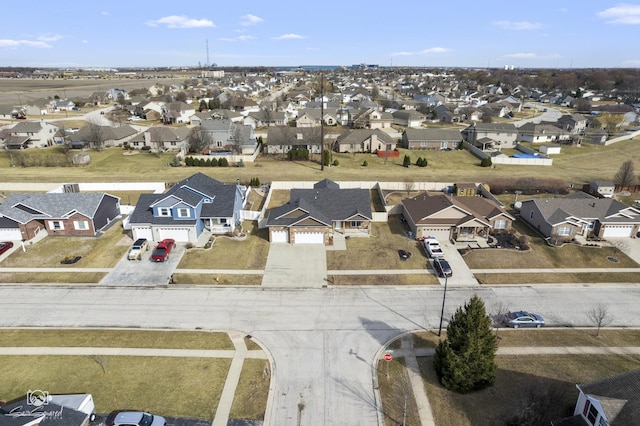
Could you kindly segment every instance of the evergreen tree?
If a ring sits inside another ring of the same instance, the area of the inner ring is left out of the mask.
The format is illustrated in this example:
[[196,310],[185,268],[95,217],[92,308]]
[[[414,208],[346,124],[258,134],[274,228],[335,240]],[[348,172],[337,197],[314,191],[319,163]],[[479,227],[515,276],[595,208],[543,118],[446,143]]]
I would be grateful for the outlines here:
[[486,157],[482,159],[480,165],[483,167],[491,167],[492,165],[492,161],[490,157]]
[[201,112],[209,108],[208,107],[206,100],[201,100],[199,104],[199,106],[198,110]]
[[405,155],[403,161],[403,167],[409,167],[410,165],[410,157],[407,155]]
[[331,160],[331,154],[329,150],[324,150],[323,161],[324,161],[324,165],[327,166],[330,164]]
[[435,371],[442,385],[446,388],[455,392],[464,393],[485,388],[494,384],[496,375],[495,355],[497,348],[497,340],[492,331],[492,322],[486,311],[484,303],[478,296],[474,296],[462,308],[458,308],[447,328],[447,338],[439,343],[433,360]]

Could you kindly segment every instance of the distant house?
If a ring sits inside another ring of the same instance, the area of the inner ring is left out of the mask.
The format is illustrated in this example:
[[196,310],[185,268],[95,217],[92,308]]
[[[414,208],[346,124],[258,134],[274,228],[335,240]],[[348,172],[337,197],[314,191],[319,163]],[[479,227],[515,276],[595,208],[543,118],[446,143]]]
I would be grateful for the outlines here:
[[338,136],[338,137],[333,145],[334,151],[339,152],[359,153],[364,152],[393,151],[396,147],[396,142],[386,133],[379,129],[353,129],[345,132]]
[[267,140],[263,147],[265,154],[286,154],[293,149],[299,149],[306,150],[312,154],[321,154],[321,148],[319,143],[320,139],[320,129],[312,128],[302,128],[283,126],[269,127],[267,134]]
[[402,200],[403,214],[411,230],[418,239],[441,234],[454,241],[466,241],[473,240],[478,237],[485,238],[492,232],[504,232],[510,229],[515,218],[508,213],[505,209],[489,199],[476,196],[450,196],[442,194],[434,195],[425,192],[415,197]]
[[535,143],[544,143],[568,141],[571,139],[571,134],[568,132],[550,123],[533,123],[529,122],[518,128],[518,140],[521,141]]
[[240,122],[234,122],[228,119],[207,119],[200,122],[200,129],[201,137],[211,151],[234,151],[240,154],[250,154],[255,151],[257,143],[252,126],[245,125]]
[[249,125],[254,128],[261,127],[282,126],[286,124],[285,113],[280,111],[261,110],[256,112],[250,112],[244,119],[244,124]]
[[518,136],[518,130],[513,123],[474,123],[461,132],[465,141],[481,149],[515,148],[516,143]]
[[578,134],[583,133],[586,129],[588,125],[588,118],[580,114],[567,114],[560,117],[557,121],[557,125],[567,132],[571,134]]
[[197,173],[177,183],[163,194],[142,194],[129,218],[134,239],[143,238],[153,241],[171,238],[179,242],[187,242],[196,243],[204,231],[214,234],[222,234],[233,233],[241,221],[240,211],[247,201],[249,189],[237,184],[225,184],[201,173]]
[[461,133],[456,129],[435,128],[421,129],[414,129],[408,128],[402,134],[401,144],[403,148],[410,149],[453,149],[458,148],[463,139]]
[[24,121],[18,123],[8,130],[8,134],[5,132],[4,146],[8,149],[41,148],[55,145],[55,135],[59,130],[59,126],[40,120],[42,121]]
[[119,198],[105,193],[13,193],[8,195],[0,207],[0,239],[18,241],[32,239],[39,231],[46,230],[49,235],[66,236],[98,236],[100,230],[107,226],[120,215],[119,204]]
[[188,149],[188,140],[191,133],[192,129],[185,127],[179,127],[175,128],[162,126],[151,126],[146,130],[138,134],[129,140],[129,146],[135,149],[141,149],[147,146],[152,152],[169,151],[179,151],[186,153]]
[[393,116],[387,112],[382,112],[373,107],[361,109],[352,113],[352,127],[358,129],[373,129],[390,128],[393,121]]
[[338,121],[335,110],[327,110],[323,111],[320,109],[304,109],[299,111],[296,120],[296,127],[319,127],[323,121],[325,125],[332,126],[336,125]]
[[[72,144],[87,146],[94,148],[100,148],[116,146],[122,146],[139,132],[129,125],[125,125],[117,127],[107,126],[101,126],[93,124],[88,124],[79,129],[79,131],[71,134],[68,138]],[[99,142],[103,143],[101,147],[97,146]]]
[[164,124],[173,124],[188,123],[190,118],[195,112],[195,107],[186,103],[182,102],[172,102],[163,105],[161,113],[162,115],[162,120]]
[[551,426],[623,426],[640,424],[640,368],[585,384],[575,385],[579,392],[575,407],[573,416],[551,422]]
[[521,204],[520,217],[532,228],[536,230],[545,238],[560,241],[570,240],[578,236],[588,237],[592,235],[600,238],[617,237],[634,237],[640,229],[640,209],[629,206],[611,198],[596,198],[584,194],[583,198],[573,197],[523,200]]
[[271,210],[267,218],[267,226],[269,230],[269,240],[273,243],[314,244],[332,245],[337,233],[346,236],[369,236],[372,217],[370,192],[366,189],[343,189],[336,183],[326,179],[315,184],[313,189],[291,189],[290,194],[290,199],[288,203]]
[[419,128],[426,119],[425,115],[417,111],[413,110],[399,110],[392,113],[393,119],[393,124],[406,127]]

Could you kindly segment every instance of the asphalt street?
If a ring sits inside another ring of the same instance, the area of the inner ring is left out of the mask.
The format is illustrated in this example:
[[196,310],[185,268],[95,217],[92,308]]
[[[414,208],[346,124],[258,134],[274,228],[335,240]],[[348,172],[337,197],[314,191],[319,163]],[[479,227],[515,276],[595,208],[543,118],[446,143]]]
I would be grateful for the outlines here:
[[[138,327],[179,329],[236,330],[251,335],[269,350],[274,361],[271,401],[264,422],[270,425],[298,424],[329,425],[378,425],[372,371],[379,348],[392,338],[406,331],[438,328],[443,294],[443,288],[373,287],[306,289],[222,288],[154,288],[96,287],[91,288],[10,285],[0,287],[0,326],[75,327]],[[565,285],[550,285],[452,288],[446,294],[445,321],[475,293],[483,299],[491,313],[501,302],[511,310],[524,309],[541,313],[549,325],[559,327],[592,326],[585,312],[602,301],[608,304],[614,327],[640,326],[640,285]]]

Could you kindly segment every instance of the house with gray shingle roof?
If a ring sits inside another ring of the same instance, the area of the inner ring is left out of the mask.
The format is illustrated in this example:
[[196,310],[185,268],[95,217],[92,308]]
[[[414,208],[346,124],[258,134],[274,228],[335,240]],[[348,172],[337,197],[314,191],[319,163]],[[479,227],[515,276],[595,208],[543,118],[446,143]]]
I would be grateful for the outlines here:
[[338,137],[333,145],[334,151],[339,152],[360,153],[364,152],[391,151],[395,150],[396,146],[396,142],[393,138],[383,131],[379,129],[353,129],[345,132],[338,136]]
[[413,110],[398,110],[392,113],[393,119],[393,124],[401,126],[410,127],[416,128],[421,126],[426,119],[425,115],[417,111]]
[[568,141],[571,137],[571,134],[559,127],[550,123],[533,123],[529,122],[518,128],[518,140],[533,143],[542,143]]
[[518,130],[513,123],[473,123],[461,132],[465,141],[484,150],[490,148],[515,148],[518,135]]
[[272,243],[319,244],[332,245],[335,234],[339,233],[345,236],[369,236],[372,218],[370,190],[364,189],[343,189],[335,182],[326,179],[314,184],[313,189],[291,189],[289,202],[270,211],[267,218],[266,224],[269,229],[269,239]]
[[100,230],[106,227],[120,215],[119,198],[106,193],[11,193],[0,206],[0,239],[7,240],[29,240],[44,229],[49,235],[68,236],[98,236]]
[[401,144],[403,148],[412,149],[456,149],[462,141],[462,135],[459,130],[452,128],[441,128],[413,129],[409,128],[403,132],[402,137]]
[[632,207],[611,198],[597,198],[590,196],[577,198],[573,197],[523,200],[520,209],[520,217],[532,228],[539,232],[544,238],[556,241],[567,241],[579,236],[587,237],[594,236],[599,238],[618,237],[634,237],[640,230],[640,209]]
[[8,136],[16,137],[22,140],[19,146],[7,145],[6,140],[4,144],[6,147],[11,149],[26,148],[42,148],[56,144],[55,136],[59,129],[59,126],[41,120],[39,121],[24,121],[18,123],[10,129]]
[[172,238],[179,242],[187,242],[196,243],[200,235],[205,232],[213,234],[232,234],[241,221],[240,212],[248,199],[248,189],[236,184],[225,184],[202,173],[197,173],[177,183],[164,193],[160,194],[142,194],[129,218],[134,239],[143,238],[153,241],[158,241],[168,238]]

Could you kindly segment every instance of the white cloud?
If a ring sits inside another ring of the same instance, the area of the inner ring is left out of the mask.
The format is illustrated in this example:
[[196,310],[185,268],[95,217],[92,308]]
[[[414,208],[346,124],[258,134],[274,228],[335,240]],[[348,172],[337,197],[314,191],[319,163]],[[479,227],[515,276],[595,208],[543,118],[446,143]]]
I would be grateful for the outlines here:
[[110,12],[104,11],[100,12],[100,15],[107,16],[111,15],[110,14]]
[[254,36],[246,35],[242,35],[237,37],[237,39],[240,41],[245,41],[255,39],[255,37]]
[[291,33],[287,33],[289,34],[284,34],[277,37],[275,37],[273,38],[277,40],[294,39],[303,39],[304,37],[300,35]]
[[496,21],[491,24],[507,30],[533,30],[542,28],[543,25],[539,23],[534,23],[526,21]]
[[39,36],[38,39],[40,41],[46,42],[50,42],[57,41],[63,38],[63,36],[56,34],[44,34],[46,35]]
[[241,35],[235,38],[219,38],[219,41],[231,42],[235,42],[239,41],[241,42],[255,39],[256,37],[248,35]]
[[522,52],[524,53],[516,53],[504,55],[504,56],[508,58],[523,59],[530,59],[539,58],[538,54],[532,53],[526,53]]
[[240,17],[240,24],[243,26],[249,26],[258,24],[264,21],[263,20],[263,19],[257,16],[250,14],[248,14]]
[[598,13],[598,16],[604,19],[606,23],[617,24],[640,24],[640,5],[623,4],[619,4],[615,6],[604,10]]
[[434,54],[445,53],[450,51],[450,49],[441,47],[431,47],[433,48],[422,49],[424,50],[414,52],[410,51],[403,51],[392,53],[392,56],[410,56],[427,55]]
[[89,41],[85,39],[81,41],[83,44],[88,44],[89,42]]
[[164,25],[168,28],[174,29],[179,28],[193,28],[212,27],[216,27],[212,21],[205,19],[194,19],[183,16],[171,15],[173,16],[166,16],[154,21],[147,22],[147,25],[153,27],[160,25]]
[[47,48],[51,48],[51,45],[43,41],[18,40],[4,39],[0,39],[0,48],[9,47],[9,48],[16,47],[26,47]]

